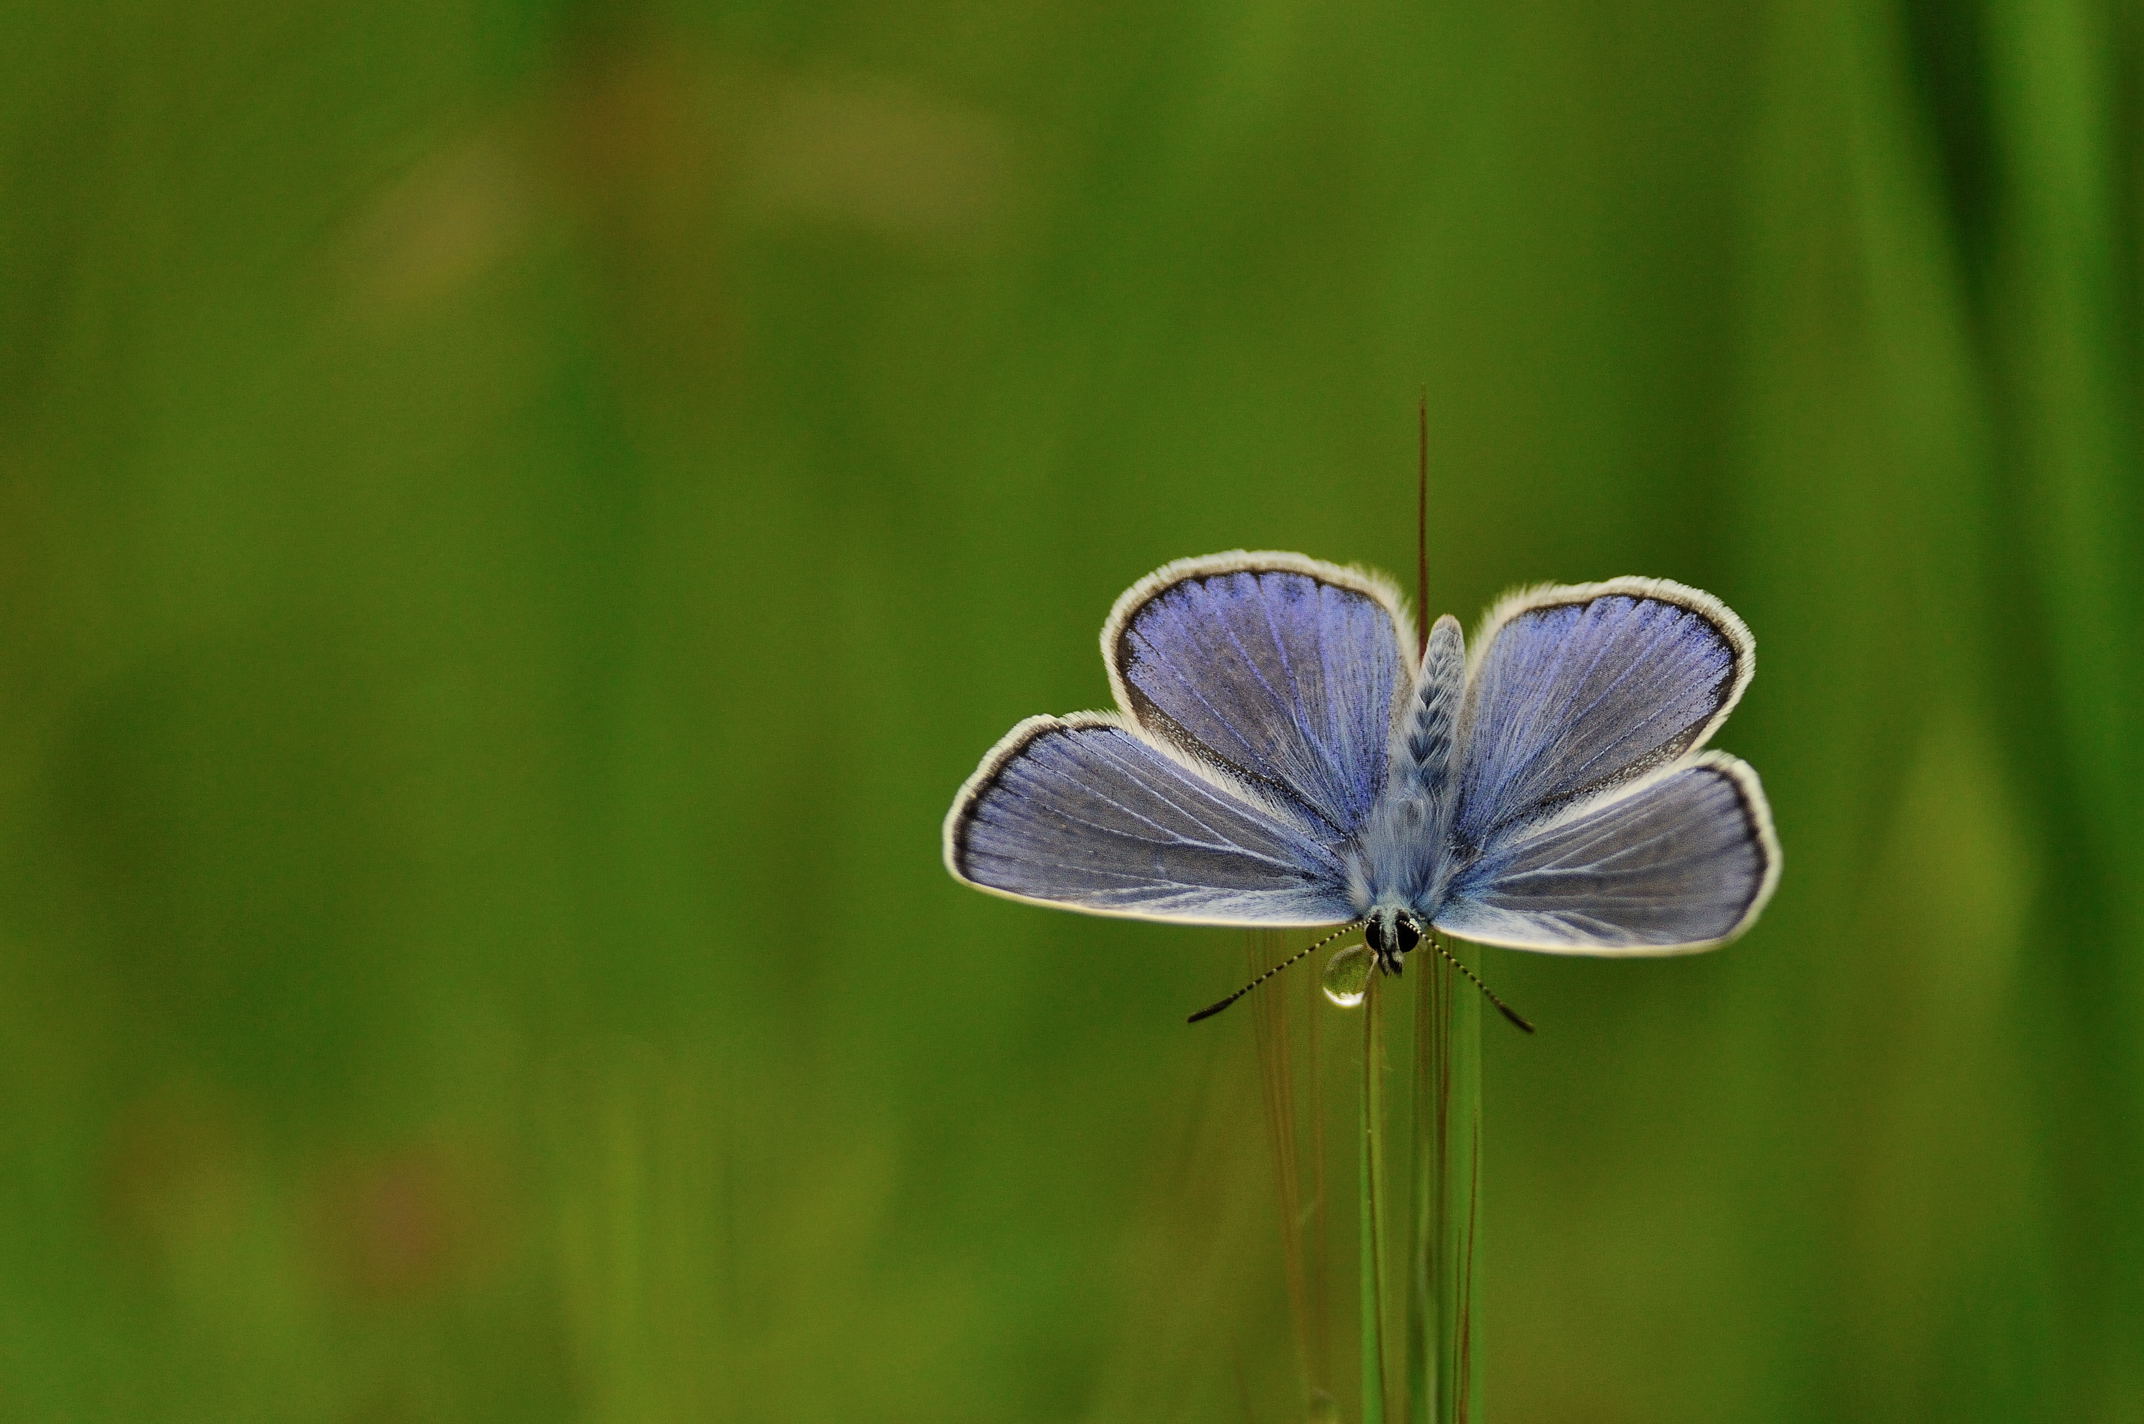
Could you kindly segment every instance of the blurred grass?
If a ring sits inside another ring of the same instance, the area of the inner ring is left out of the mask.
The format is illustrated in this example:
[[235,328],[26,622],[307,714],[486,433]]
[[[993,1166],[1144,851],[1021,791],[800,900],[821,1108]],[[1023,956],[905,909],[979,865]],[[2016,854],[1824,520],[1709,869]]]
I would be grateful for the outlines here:
[[1413,394],[1426,381],[1436,442],[1435,600],[1469,618],[1507,583],[1657,572],[1716,590],[1758,631],[1762,675],[1722,740],[1764,772],[1787,852],[1781,895],[1747,943],[1693,962],[1594,965],[1499,954],[1485,969],[1544,1032],[1488,1036],[1483,1392],[1496,1419],[2144,1418],[2144,1115],[2138,383],[2138,31],[2128,8],[2052,2],[1501,8],[393,4],[355,10],[26,4],[0,11],[0,1374],[9,1420],[1292,1418],[1288,1305],[1249,1029],[1177,1023],[1236,979],[1230,936],[1059,917],[958,892],[937,867],[936,819],[972,760],[1016,717],[1103,700],[1093,634],[1114,593],[1169,557],[1246,545],[1408,568]]

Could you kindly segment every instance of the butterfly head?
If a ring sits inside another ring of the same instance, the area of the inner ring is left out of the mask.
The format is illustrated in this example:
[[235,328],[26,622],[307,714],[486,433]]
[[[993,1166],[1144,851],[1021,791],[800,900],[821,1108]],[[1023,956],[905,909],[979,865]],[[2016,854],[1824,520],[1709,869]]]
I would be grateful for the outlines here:
[[1402,970],[1404,956],[1418,946],[1423,937],[1423,927],[1419,919],[1408,910],[1393,906],[1378,906],[1366,918],[1364,930],[1365,942],[1375,957],[1378,968],[1387,974],[1398,975]]

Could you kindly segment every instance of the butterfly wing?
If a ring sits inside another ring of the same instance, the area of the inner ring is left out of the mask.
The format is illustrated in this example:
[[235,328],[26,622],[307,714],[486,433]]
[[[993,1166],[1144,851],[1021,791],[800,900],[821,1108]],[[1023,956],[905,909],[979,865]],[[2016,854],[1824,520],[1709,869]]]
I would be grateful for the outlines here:
[[1352,919],[1341,858],[1384,786],[1395,702],[1413,673],[1398,600],[1390,586],[1359,573],[1292,554],[1236,552],[1168,564],[1120,597],[1103,629],[1102,650],[1123,715],[1030,719],[998,745],[960,793],[946,823],[946,859],[955,877],[996,893],[1100,913],[1223,924],[1320,925]]
[[1434,920],[1438,928],[1477,942],[1550,952],[1607,955],[1665,954],[1703,949],[1734,937],[1756,918],[1776,882],[1780,857],[1764,795],[1753,769],[1729,755],[1709,752],[1566,808],[1558,814],[1500,837],[1454,877],[1449,898]]
[[1369,575],[1291,554],[1236,552],[1170,563],[1120,597],[1102,633],[1103,653],[1119,703],[1140,731],[1336,843],[1360,830],[1384,785],[1396,700],[1412,682],[1412,639],[1394,589]]
[[1291,816],[1276,814],[1186,765],[1108,714],[1085,714],[1071,718],[1037,717],[1022,723],[990,752],[956,798],[943,832],[946,864],[956,878],[994,894],[1102,914],[1209,924],[1276,926],[1326,925],[1352,919],[1335,845]]
[[1459,725],[1458,803],[1451,831],[1461,847],[1484,848],[1506,831],[1666,765],[1702,746],[1739,699],[1753,672],[1754,643],[1742,621],[1710,594],[1668,581],[1627,578],[1589,585],[1544,587],[1507,598],[1492,611],[1476,641]]
[[1451,836],[1452,871],[1434,919],[1438,927],[1479,942],[1555,952],[1609,954],[1667,953],[1706,947],[1736,935],[1756,916],[1777,878],[1778,851],[1761,785],[1746,764],[1720,754],[1693,755],[1731,710],[1753,674],[1754,644],[1741,620],[1710,594],[1663,580],[1620,579],[1598,584],[1543,588],[1516,595],[1493,610],[1477,642],[1458,732],[1458,801]]

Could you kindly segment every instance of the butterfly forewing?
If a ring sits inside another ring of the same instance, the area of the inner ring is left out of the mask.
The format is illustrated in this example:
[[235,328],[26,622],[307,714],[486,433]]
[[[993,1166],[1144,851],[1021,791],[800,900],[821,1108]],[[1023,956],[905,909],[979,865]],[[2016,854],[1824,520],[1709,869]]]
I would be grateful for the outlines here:
[[1385,780],[1395,703],[1413,679],[1411,643],[1393,590],[1367,575],[1289,554],[1233,553],[1171,564],[1127,592],[1104,627],[1103,650],[1120,703],[1141,729],[1338,843],[1362,828]]
[[1337,923],[1351,918],[1334,847],[1293,819],[1279,816],[1201,775],[1107,715],[1072,718],[1037,717],[1022,724],[992,751],[957,797],[945,829],[946,864],[959,879],[1000,894],[1103,914],[1215,924],[1295,926]]
[[1619,579],[1599,584],[1543,588],[1509,598],[1495,609],[1477,639],[1461,721],[1455,837],[1463,846],[1484,848],[1506,829],[1656,769],[1699,748],[1736,702],[1753,672],[1753,643],[1742,621],[1710,595],[1666,580]]

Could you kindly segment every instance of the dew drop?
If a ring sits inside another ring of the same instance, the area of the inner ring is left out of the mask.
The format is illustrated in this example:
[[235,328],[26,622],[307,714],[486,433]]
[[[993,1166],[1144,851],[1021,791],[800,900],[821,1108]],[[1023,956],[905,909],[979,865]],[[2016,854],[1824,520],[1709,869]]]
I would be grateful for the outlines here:
[[1326,963],[1321,980],[1323,992],[1332,1003],[1341,1007],[1350,1008],[1359,1006],[1364,999],[1368,983],[1375,966],[1375,957],[1365,945],[1351,945],[1333,953]]

